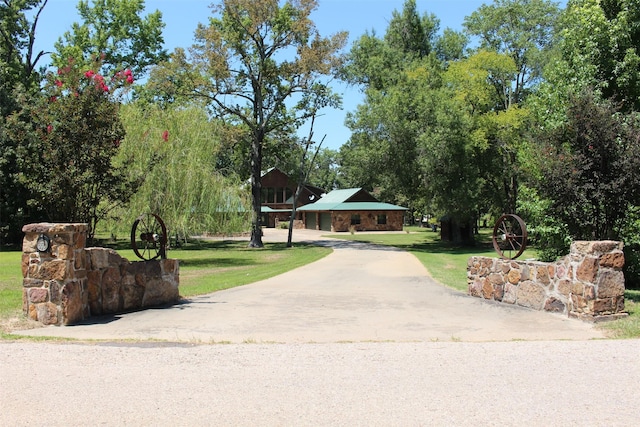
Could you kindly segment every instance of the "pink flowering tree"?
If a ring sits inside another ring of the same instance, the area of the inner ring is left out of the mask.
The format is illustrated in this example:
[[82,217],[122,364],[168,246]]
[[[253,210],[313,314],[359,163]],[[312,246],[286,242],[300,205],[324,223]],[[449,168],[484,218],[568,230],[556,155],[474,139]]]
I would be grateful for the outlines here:
[[129,176],[127,160],[116,165],[114,161],[125,132],[119,116],[120,97],[134,81],[133,73],[127,69],[116,72],[113,76],[103,76],[94,70],[100,70],[100,63],[83,71],[70,60],[68,65],[47,76],[43,95],[31,105],[24,105],[21,115],[28,115],[31,124],[30,141],[22,158],[21,179],[31,192],[30,204],[39,206],[47,217],[42,220],[68,222],[84,222],[89,224],[91,237],[95,232],[97,223],[108,216],[112,209],[127,202],[138,187],[141,178]]

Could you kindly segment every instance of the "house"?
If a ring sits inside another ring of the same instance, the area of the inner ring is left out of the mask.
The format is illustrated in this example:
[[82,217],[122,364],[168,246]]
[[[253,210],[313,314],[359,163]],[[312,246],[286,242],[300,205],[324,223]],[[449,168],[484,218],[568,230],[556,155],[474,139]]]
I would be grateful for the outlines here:
[[[286,174],[277,168],[272,168],[262,174],[261,180],[262,190],[261,196],[262,214],[261,223],[267,227],[274,228],[279,221],[289,221],[293,204],[293,200],[297,187],[297,183]],[[303,185],[296,207],[300,207],[313,202],[321,197],[326,191],[322,189],[311,185]],[[301,214],[296,214],[296,227],[302,227]]]
[[353,188],[332,191],[313,203],[302,206],[297,211],[302,213],[302,220],[306,229],[312,229],[336,232],[348,231],[352,228],[356,231],[402,231],[404,215],[407,208],[391,204],[379,202],[376,198],[362,188]]

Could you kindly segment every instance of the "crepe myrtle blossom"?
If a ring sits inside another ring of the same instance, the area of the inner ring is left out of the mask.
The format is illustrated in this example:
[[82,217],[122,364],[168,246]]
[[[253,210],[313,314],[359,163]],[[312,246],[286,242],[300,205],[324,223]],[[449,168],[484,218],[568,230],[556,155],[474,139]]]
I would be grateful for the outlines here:
[[124,81],[128,84],[133,84],[134,80],[132,72],[130,69],[126,69],[122,71],[117,72],[113,79],[119,79]]
[[88,86],[82,80],[91,82],[95,88],[104,93],[110,93],[121,87],[131,85],[135,81],[131,70],[127,69],[117,72],[111,79],[111,86],[107,84],[105,77],[93,69],[90,69],[79,75],[73,73],[73,61],[70,60],[70,65],[57,70],[57,77],[53,81],[54,85],[58,88],[63,90],[67,89],[71,93],[76,94]]

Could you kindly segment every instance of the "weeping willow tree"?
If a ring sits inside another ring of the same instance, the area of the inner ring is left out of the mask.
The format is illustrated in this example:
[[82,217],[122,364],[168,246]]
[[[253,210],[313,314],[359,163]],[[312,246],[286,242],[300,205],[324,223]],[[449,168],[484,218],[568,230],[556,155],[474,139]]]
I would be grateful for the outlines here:
[[133,176],[144,175],[145,179],[127,206],[115,213],[106,231],[117,236],[126,236],[136,218],[142,213],[155,213],[163,219],[171,236],[187,236],[208,233],[220,233],[227,234],[248,230],[250,224],[248,210],[250,205],[248,192],[237,178],[222,175],[215,167],[224,132],[222,123],[210,119],[205,110],[194,106],[176,109],[162,109],[147,105],[143,108],[134,103],[123,106],[121,113],[126,135],[120,146],[122,160],[132,156],[136,161],[130,166]]

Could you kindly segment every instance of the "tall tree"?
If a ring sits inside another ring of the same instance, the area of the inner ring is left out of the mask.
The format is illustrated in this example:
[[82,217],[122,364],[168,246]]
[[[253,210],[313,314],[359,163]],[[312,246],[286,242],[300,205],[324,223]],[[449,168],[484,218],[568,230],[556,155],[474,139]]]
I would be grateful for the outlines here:
[[142,17],[145,7],[145,0],[92,0],[91,6],[88,0],[80,0],[77,7],[82,23],[73,23],[71,31],[67,31],[55,44],[56,51],[52,56],[53,64],[61,69],[68,64],[68,59],[72,57],[79,68],[84,68],[98,57],[103,63],[103,73],[110,74],[123,69],[130,69],[137,78],[144,75],[150,66],[155,65],[166,58],[167,54],[162,46],[164,42],[162,34],[165,25],[162,21],[162,15],[159,10]]
[[474,129],[474,118],[467,107],[465,101],[454,92],[451,87],[446,85],[429,91],[433,110],[431,117],[432,125],[424,127],[424,132],[420,135],[419,148],[423,153],[419,159],[424,180],[429,189],[429,205],[434,213],[447,216],[450,221],[452,240],[462,243],[473,242],[472,226],[476,218],[481,194],[481,177],[478,153],[482,151],[473,137]]
[[252,221],[250,247],[262,247],[261,214],[261,181],[263,149],[269,135],[294,131],[305,121],[317,114],[319,108],[340,106],[340,98],[333,93],[329,85],[330,78],[342,62],[339,53],[346,41],[346,32],[341,32],[329,37],[321,37],[309,16],[318,6],[317,0],[290,0],[281,5],[279,0],[225,0],[212,6],[214,14],[207,25],[200,25],[195,33],[196,42],[190,50],[190,57],[181,49],[176,49],[167,68],[167,76],[188,83],[177,89],[188,87],[190,96],[204,98],[208,104],[219,116],[228,118],[247,130],[251,138],[250,158],[251,164]]
[[392,18],[383,38],[379,38],[374,32],[367,32],[354,43],[347,57],[347,61],[341,72],[346,81],[352,84],[361,86],[365,90],[375,90],[383,92],[394,85],[404,69],[412,67],[412,62],[426,57],[433,51],[438,42],[437,33],[440,23],[438,19],[432,14],[424,14],[421,18],[416,8],[415,0],[407,0],[404,5],[402,13],[396,10],[393,11]]
[[406,0],[404,4],[402,13],[396,10],[392,11],[392,17],[385,34],[385,41],[393,50],[398,50],[407,56],[421,58],[427,56],[434,48],[433,43],[435,36],[439,29],[439,20],[432,14],[420,17],[417,11],[416,4],[416,0]]
[[45,52],[34,50],[35,34],[40,14],[47,3],[47,0],[5,0],[0,2],[0,246],[6,243],[19,243],[22,238],[21,227],[31,216],[36,214],[36,208],[25,204],[30,194],[23,184],[17,179],[18,173],[19,148],[23,141],[12,138],[7,129],[6,118],[11,114],[20,109],[20,102],[39,89],[41,75],[38,64]]
[[484,4],[464,20],[464,27],[470,35],[480,37],[480,49],[506,54],[512,57],[517,69],[514,81],[502,86],[499,91],[508,94],[506,109],[513,104],[520,103],[525,99],[530,87],[540,79],[544,65],[547,61],[546,56],[551,44],[556,21],[560,11],[557,4],[548,0],[496,0],[491,4]]
[[[492,161],[493,177],[488,176],[487,183],[503,181],[493,192],[503,195],[502,202],[497,205],[502,206],[503,212],[515,213],[518,199],[519,175],[519,148],[524,144],[526,127],[523,121],[528,115],[522,107],[534,88],[541,80],[543,67],[549,61],[555,28],[560,11],[558,4],[548,0],[497,0],[491,4],[482,6],[465,19],[464,26],[468,34],[480,38],[479,49],[475,58],[481,69],[488,71],[486,82],[495,88],[492,98],[497,102],[484,112],[483,125],[486,140],[494,154]],[[509,58],[512,65],[506,66],[505,58]]]
[[472,133],[468,136],[480,150],[476,161],[483,177],[483,186],[478,190],[485,193],[484,199],[496,214],[516,212],[518,188],[521,175],[520,160],[520,149],[525,140],[528,120],[528,109],[516,105],[509,105],[509,93],[502,90],[513,79],[517,71],[516,65],[510,56],[488,51],[479,51],[468,58],[451,64],[445,75],[446,82],[451,88],[456,97],[464,101],[461,105],[473,119]]
[[424,184],[419,170],[417,145],[425,116],[429,117],[429,103],[425,102],[423,94],[433,85],[438,85],[442,67],[434,55],[440,21],[432,14],[419,15],[415,0],[406,0],[402,12],[395,11],[383,38],[378,38],[373,34],[366,34],[355,42],[348,56],[348,61],[343,71],[348,81],[361,86],[365,94],[365,102],[354,112],[348,114],[346,123],[352,132],[351,138],[340,150],[341,178],[345,184],[375,190],[380,199],[413,207],[416,203],[421,203],[419,193],[424,193]]

